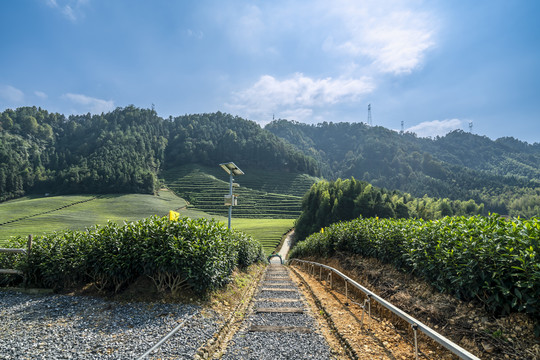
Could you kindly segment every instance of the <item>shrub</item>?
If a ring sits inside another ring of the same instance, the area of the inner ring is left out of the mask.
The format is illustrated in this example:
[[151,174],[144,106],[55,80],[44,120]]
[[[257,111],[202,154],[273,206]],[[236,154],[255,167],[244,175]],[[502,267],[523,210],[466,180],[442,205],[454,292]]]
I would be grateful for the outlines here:
[[[60,288],[92,282],[99,290],[118,291],[132,282],[141,275],[146,275],[153,279],[159,291],[169,290],[176,293],[188,287],[199,293],[218,287],[226,283],[235,267],[245,267],[256,261],[264,261],[262,245],[243,233],[228,230],[224,225],[213,220],[184,218],[177,221],[170,221],[164,218],[153,217],[121,226],[111,222],[102,227],[96,227],[82,231],[69,231],[35,238],[30,256],[20,256],[12,265],[26,272],[29,281],[36,286]],[[12,240],[12,245],[17,245],[22,239]],[[6,262],[6,257],[1,257],[0,262]]]
[[464,300],[478,299],[493,313],[502,314],[514,311],[527,313],[540,320],[540,219],[523,220],[515,219],[508,221],[495,214],[485,217],[481,216],[465,217],[448,217],[433,221],[394,219],[359,218],[349,222],[337,223],[325,228],[324,233],[315,233],[292,249],[291,257],[313,256],[330,256],[337,250],[377,258],[396,267],[416,274],[424,278],[441,291],[451,293]]

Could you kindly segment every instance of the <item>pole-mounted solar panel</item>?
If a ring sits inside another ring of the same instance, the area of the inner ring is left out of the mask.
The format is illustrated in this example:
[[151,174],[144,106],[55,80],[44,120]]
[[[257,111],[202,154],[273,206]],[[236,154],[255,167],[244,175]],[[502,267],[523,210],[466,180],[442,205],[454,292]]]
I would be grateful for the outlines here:
[[218,165],[228,173],[230,178],[229,191],[229,195],[225,195],[225,205],[229,205],[228,218],[228,228],[231,229],[231,224],[232,208],[236,203],[236,199],[232,192],[233,184],[233,175],[244,175],[244,172],[237,166],[232,162],[224,163]]

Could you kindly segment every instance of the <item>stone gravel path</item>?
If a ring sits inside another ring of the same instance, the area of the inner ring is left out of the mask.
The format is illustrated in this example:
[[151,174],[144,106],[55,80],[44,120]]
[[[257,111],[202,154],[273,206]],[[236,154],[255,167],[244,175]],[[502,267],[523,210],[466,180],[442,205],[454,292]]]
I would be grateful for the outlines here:
[[295,283],[291,280],[288,269],[284,266],[277,264],[272,264],[268,267],[255,300],[252,310],[245,320],[242,328],[229,343],[227,350],[222,359],[331,359],[329,346],[323,336],[319,333],[317,323],[311,314]]

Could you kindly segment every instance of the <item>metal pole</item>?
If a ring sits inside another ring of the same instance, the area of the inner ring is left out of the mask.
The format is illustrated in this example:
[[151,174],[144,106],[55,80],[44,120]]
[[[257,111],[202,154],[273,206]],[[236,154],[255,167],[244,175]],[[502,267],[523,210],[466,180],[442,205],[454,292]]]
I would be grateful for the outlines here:
[[418,346],[417,335],[417,331],[418,327],[417,324],[413,324],[411,325],[414,333],[414,337],[415,355],[415,359],[418,360]]
[[141,360],[145,358],[156,349],[158,348],[166,341],[176,333],[179,329],[183,327],[185,323],[191,319],[195,314],[196,313],[189,315],[176,327],[168,334],[164,337],[157,343],[151,348],[137,359],[137,360]]
[[232,206],[233,202],[232,193],[233,175],[231,171],[230,176],[229,193],[231,204],[229,207],[228,218],[228,229],[232,228],[231,227]]

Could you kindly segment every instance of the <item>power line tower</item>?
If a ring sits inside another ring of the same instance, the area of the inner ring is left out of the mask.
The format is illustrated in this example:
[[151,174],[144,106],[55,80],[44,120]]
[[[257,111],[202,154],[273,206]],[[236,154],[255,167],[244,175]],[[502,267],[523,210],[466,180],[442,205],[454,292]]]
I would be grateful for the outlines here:
[[400,134],[403,135],[404,133],[404,122],[402,119],[401,124],[401,130]]
[[368,117],[367,122],[369,126],[372,126],[372,121],[371,108],[371,104],[368,104]]
[[469,123],[469,132],[472,133],[473,127],[473,123],[471,120]]

